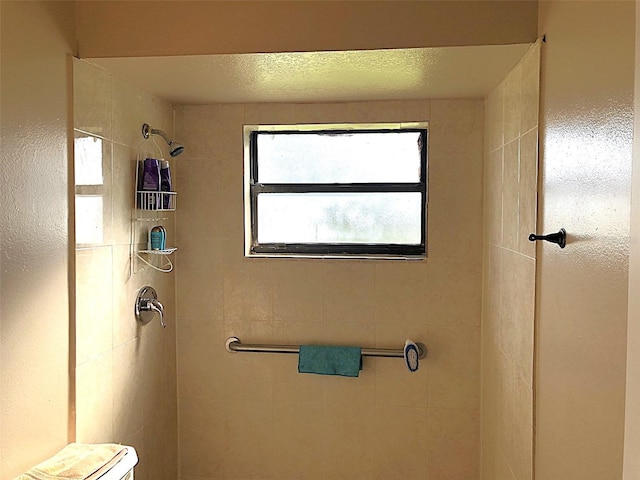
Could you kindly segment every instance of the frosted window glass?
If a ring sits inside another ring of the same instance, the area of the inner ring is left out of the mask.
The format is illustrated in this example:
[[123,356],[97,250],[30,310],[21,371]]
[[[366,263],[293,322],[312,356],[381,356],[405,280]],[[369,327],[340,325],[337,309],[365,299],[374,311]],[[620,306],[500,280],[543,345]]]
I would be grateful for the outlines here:
[[101,244],[103,241],[103,197],[95,195],[76,195],[75,202],[76,244]]
[[317,243],[394,244],[417,245],[421,244],[421,194],[416,192],[377,192],[373,193],[312,193],[308,194],[274,193],[265,193],[257,196],[258,218],[258,243]]
[[75,181],[75,185],[103,185],[104,181],[103,174],[103,158],[102,139],[91,137],[77,137],[74,143],[74,159]]
[[383,182],[408,183],[416,183],[420,181],[421,171],[421,152],[419,146],[420,132],[404,131],[400,132],[362,132],[329,134],[311,133],[279,133],[259,132],[257,136],[258,162],[258,171],[257,182],[262,183],[379,183]]

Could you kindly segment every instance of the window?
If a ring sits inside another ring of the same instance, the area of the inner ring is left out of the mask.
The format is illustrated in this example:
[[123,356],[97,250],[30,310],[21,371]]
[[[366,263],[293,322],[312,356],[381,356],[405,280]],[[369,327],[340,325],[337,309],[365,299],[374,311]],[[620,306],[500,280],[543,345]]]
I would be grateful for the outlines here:
[[245,192],[246,256],[385,257],[420,258],[426,255],[427,153],[427,134],[426,123],[389,125],[371,124],[357,126],[335,125],[245,126]]

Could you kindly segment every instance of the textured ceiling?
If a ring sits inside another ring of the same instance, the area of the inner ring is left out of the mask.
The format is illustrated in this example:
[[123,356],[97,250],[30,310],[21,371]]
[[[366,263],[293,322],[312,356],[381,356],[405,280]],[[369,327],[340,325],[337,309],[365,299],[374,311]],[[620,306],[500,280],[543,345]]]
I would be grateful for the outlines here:
[[326,102],[399,99],[483,97],[499,83],[524,54],[529,44],[512,45],[324,52],[281,53],[93,59],[88,60],[107,69],[117,76],[149,92],[176,104],[198,104],[252,102]]

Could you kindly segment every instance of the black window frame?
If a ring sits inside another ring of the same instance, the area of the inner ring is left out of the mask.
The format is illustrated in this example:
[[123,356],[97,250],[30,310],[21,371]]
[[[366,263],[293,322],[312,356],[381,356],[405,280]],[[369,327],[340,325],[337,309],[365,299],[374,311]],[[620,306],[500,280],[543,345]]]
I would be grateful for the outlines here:
[[[247,182],[250,220],[246,226],[250,231],[246,241],[250,242],[246,249],[246,256],[260,256],[277,257],[281,256],[308,257],[386,258],[417,259],[427,258],[427,219],[428,185],[427,158],[428,128],[424,122],[420,126],[376,127],[333,128],[329,125],[314,126],[315,128],[297,128],[293,125],[285,128],[270,128],[266,126],[247,126],[248,140],[248,158],[249,177]],[[421,244],[344,243],[257,243],[258,221],[257,198],[260,193],[335,193],[337,192],[355,192],[362,193],[389,192],[416,192],[421,194]],[[257,139],[259,135],[314,134],[325,134],[329,135],[363,133],[397,133],[400,132],[420,132],[421,145],[420,158],[420,180],[416,183],[401,183],[397,182],[381,183],[259,183]]]

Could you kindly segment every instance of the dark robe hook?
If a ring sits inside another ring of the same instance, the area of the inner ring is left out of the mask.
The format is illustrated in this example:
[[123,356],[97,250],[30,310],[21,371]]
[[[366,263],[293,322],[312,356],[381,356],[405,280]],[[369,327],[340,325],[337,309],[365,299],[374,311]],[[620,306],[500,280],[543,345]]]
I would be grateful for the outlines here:
[[537,235],[533,233],[529,235],[529,241],[535,241],[542,240],[547,241],[558,244],[561,248],[565,248],[566,244],[566,232],[564,228],[561,228],[558,232],[546,235]]

